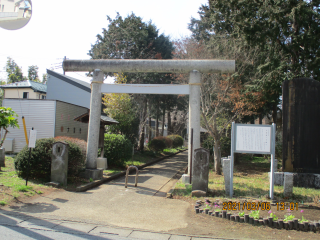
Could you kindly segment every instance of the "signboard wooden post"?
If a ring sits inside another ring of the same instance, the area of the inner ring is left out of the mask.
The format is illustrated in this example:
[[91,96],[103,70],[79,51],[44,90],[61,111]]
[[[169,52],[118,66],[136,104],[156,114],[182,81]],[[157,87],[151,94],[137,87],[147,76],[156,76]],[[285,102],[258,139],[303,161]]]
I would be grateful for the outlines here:
[[30,169],[30,165],[31,151],[32,148],[35,148],[36,138],[37,131],[35,130],[33,130],[33,126],[31,131],[30,129],[29,136],[28,146],[29,148],[29,154],[28,167],[26,181],[26,186],[27,186],[29,174]]
[[234,196],[233,195],[233,179],[234,157],[234,153],[248,153],[267,154],[271,154],[271,162],[270,185],[270,198],[273,199],[274,185],[274,175],[275,143],[275,134],[276,124],[268,125],[237,124],[236,125],[233,121],[232,125],[231,138],[231,149],[230,184],[230,197]]

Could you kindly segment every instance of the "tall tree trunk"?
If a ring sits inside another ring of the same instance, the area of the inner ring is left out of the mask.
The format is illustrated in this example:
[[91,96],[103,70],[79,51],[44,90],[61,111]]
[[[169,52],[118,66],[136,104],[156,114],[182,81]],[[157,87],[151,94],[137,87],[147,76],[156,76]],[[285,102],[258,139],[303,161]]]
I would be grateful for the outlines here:
[[214,138],[215,145],[214,143],[214,159],[215,173],[219,175],[221,175],[221,148],[220,137],[219,139],[216,135]]
[[170,111],[168,111],[167,114],[167,124],[168,122],[167,131],[167,135],[168,135],[172,134],[171,123],[171,118]]
[[147,101],[144,105],[143,116],[142,122],[143,120],[143,122],[139,138],[139,145],[138,147],[139,151],[143,152],[144,148],[145,134],[145,129],[147,113]]
[[165,118],[165,107],[163,108],[162,121],[162,129],[161,136],[164,136],[164,132]]
[[259,124],[262,124],[262,118],[263,120],[262,114],[259,114]]
[[151,106],[150,101],[148,105],[149,111],[149,128],[148,137],[148,141],[151,141],[152,130],[151,125]]
[[156,130],[155,135],[156,137],[159,136],[159,102],[157,105],[157,108],[156,112],[157,110],[156,115]]
[[273,105],[273,114],[272,112],[273,121],[276,125],[277,121],[277,103],[276,101]]
[[139,148],[138,146],[139,151],[143,152],[144,150],[144,144],[145,130],[145,126],[143,126],[142,130],[139,137]]
[[213,123],[214,143],[215,147],[214,148],[214,159],[215,173],[219,175],[221,175],[221,149],[220,134],[218,133],[217,124],[216,115],[214,115],[213,119]]

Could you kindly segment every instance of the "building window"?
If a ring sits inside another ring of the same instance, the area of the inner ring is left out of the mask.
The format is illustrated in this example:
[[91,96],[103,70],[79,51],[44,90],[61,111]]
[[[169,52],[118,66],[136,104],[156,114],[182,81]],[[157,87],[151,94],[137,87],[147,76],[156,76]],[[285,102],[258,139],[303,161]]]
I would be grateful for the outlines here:
[[23,97],[24,99],[28,99],[29,95],[29,93],[27,92],[23,92]]
[[44,95],[42,95],[42,99],[46,99],[46,96]]

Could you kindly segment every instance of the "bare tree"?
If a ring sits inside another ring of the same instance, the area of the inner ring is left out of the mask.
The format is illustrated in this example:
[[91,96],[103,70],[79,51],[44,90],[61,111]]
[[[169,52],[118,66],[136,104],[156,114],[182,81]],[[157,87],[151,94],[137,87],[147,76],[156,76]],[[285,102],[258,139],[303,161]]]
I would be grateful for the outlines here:
[[[259,53],[254,49],[243,49],[239,43],[231,39],[217,37],[214,43],[210,46],[190,38],[183,39],[175,43],[176,47],[175,58],[190,59],[235,59],[237,63],[237,71],[233,74],[202,74],[201,83],[201,105],[200,107],[202,123],[214,140],[214,152],[215,170],[216,174],[221,174],[221,138],[227,129],[231,127],[231,122],[237,119],[239,120],[244,116],[254,114],[256,109],[263,103],[261,99],[262,93],[250,91],[248,87],[255,76],[255,71],[250,72],[253,62]],[[187,82],[188,76],[181,74],[177,77],[182,81]]]

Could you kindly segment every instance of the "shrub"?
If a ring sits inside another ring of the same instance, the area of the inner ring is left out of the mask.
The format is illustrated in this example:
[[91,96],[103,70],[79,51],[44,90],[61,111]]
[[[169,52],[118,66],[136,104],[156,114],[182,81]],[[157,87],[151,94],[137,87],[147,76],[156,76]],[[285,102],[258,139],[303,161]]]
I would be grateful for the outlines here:
[[43,178],[47,180],[50,180],[52,146],[55,141],[54,138],[49,138],[45,139],[40,139],[36,140],[35,149],[34,147],[31,151],[30,163],[29,160],[29,149],[27,145],[19,152],[15,159],[15,168],[18,173],[18,175],[22,177],[26,177],[27,172],[28,168],[28,161],[29,163],[29,170],[30,168],[29,175],[30,177],[39,178]]
[[[231,147],[231,139],[228,137],[221,137],[220,142],[221,156],[223,157],[228,156],[230,155]],[[202,144],[202,146],[210,151],[210,155],[213,155],[214,140],[212,136],[208,136],[207,139],[204,140]]]
[[181,136],[177,135],[168,135],[170,136],[166,136],[171,139],[172,139],[173,143],[173,148],[177,148],[183,146],[184,142],[184,140]]
[[226,157],[230,155],[231,149],[231,138],[229,137],[223,137],[220,139],[221,147],[221,156],[226,156]]
[[71,143],[75,143],[75,144],[80,147],[82,154],[84,157],[85,159],[86,157],[87,143],[86,141],[81,139],[75,138],[64,136],[58,136],[54,138],[57,141],[61,141],[69,143],[67,144]]
[[157,152],[162,151],[164,151],[162,150],[166,148],[165,140],[164,142],[162,139],[153,138],[148,144],[148,148],[151,149],[151,150]]
[[108,160],[108,165],[114,166],[118,166],[122,167],[124,164],[124,162],[132,157],[132,148],[133,146],[130,140],[125,137],[124,135],[114,134],[105,134],[104,139],[104,155]]
[[[26,146],[20,151],[15,160],[15,168],[18,173],[20,177],[26,177],[27,172],[28,168],[28,161],[30,166],[29,177],[32,178],[43,179],[46,181],[50,181],[51,171],[52,149],[52,144],[58,140],[53,138],[37,139],[35,147],[31,152],[30,162],[29,159],[29,148]],[[83,168],[85,163],[85,157],[82,153],[81,148],[77,144],[67,140],[65,141],[69,144],[68,161],[68,176],[73,176],[78,174],[79,170]]]
[[163,141],[165,144],[167,149],[168,148],[172,148],[173,144],[173,140],[167,137],[159,136],[152,139],[157,139]]
[[202,147],[208,149],[210,151],[210,155],[214,155],[213,154],[214,140],[212,136],[208,135],[210,136],[207,136],[206,140],[205,138],[204,141],[202,143]]

